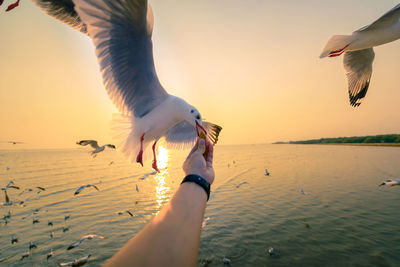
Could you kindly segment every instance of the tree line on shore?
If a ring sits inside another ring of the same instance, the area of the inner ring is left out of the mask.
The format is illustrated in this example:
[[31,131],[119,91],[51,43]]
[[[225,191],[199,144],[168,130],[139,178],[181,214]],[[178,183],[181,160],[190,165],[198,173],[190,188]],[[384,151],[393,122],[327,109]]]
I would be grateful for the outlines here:
[[273,143],[275,144],[318,144],[341,143],[400,143],[400,135],[398,134],[388,134],[386,135],[364,136],[345,137],[329,138],[324,138],[308,140],[300,141],[278,142]]

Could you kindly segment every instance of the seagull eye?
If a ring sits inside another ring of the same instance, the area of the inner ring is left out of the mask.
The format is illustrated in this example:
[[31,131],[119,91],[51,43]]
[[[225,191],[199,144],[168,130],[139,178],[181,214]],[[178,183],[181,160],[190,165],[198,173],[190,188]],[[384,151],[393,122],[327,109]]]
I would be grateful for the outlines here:
[[194,110],[193,109],[189,112],[194,113]]

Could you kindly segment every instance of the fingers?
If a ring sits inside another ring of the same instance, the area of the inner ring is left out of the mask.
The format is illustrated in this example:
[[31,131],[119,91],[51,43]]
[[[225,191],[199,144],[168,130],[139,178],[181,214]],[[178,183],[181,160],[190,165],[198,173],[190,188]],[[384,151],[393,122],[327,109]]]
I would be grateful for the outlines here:
[[210,141],[208,140],[207,139],[208,143],[207,141],[207,147],[208,153],[206,155],[206,164],[208,168],[212,168],[213,160],[213,153],[214,147]]
[[193,153],[198,149],[199,140],[198,138],[195,144],[190,152],[187,157],[187,159],[190,158]]
[[198,142],[198,147],[197,151],[202,154],[204,154],[206,150],[206,140],[204,139],[199,139]]

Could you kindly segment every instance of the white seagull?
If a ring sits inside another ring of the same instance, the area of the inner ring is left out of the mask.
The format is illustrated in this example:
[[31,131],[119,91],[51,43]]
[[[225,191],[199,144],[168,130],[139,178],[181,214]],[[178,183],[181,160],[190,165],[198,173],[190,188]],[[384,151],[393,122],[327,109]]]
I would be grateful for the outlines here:
[[387,185],[391,186],[400,185],[400,179],[389,179],[385,181],[381,184],[378,186]]
[[400,38],[400,3],[392,9],[370,25],[364,27],[352,33],[352,35],[336,35],[332,36],[321,53],[320,58],[329,57],[334,57],[339,56],[344,53],[343,61],[348,81],[348,85],[350,105],[356,107],[360,105],[362,100],[366,95],[369,85],[372,73],[372,65],[374,58],[374,54],[373,47],[391,42]]
[[90,240],[95,238],[106,239],[108,238],[106,237],[94,234],[89,234],[91,235],[86,235],[81,237],[80,240],[75,243],[71,244],[67,249],[68,250],[72,249],[78,246],[85,240]]
[[152,143],[153,161],[152,167],[159,172],[156,157],[156,145],[159,140],[163,140],[168,148],[181,148],[193,145],[201,130],[207,133],[209,139],[215,144],[222,127],[203,121],[198,110],[181,98],[168,94],[159,81],[156,72],[153,59],[152,36],[154,21],[152,9],[146,0],[66,0],[62,1],[50,0],[34,0],[45,12],[54,17],[89,35],[94,44],[105,86],[109,96],[121,113],[119,119],[113,119],[119,126],[113,129],[119,131],[120,147],[122,152],[132,161],[136,161],[143,166],[143,162],[148,156],[146,152],[150,152],[148,148]]
[[111,144],[106,144],[102,146],[99,146],[97,141],[95,140],[82,140],[75,143],[82,146],[85,146],[90,145],[95,150],[91,151],[91,155],[94,157],[99,153],[103,151],[107,147],[114,149],[116,149],[115,145]]

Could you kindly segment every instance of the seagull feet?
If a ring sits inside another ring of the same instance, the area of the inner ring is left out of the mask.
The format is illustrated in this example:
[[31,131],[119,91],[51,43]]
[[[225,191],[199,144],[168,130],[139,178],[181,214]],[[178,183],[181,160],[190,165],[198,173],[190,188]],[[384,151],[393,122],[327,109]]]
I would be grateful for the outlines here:
[[[20,5],[19,4],[20,0],[17,0],[16,2],[12,4],[7,7],[6,12],[10,11],[16,7]],[[2,0],[1,2],[3,2]]]
[[143,168],[143,150],[140,150],[140,151],[137,156],[136,161],[136,162],[141,164]]
[[152,164],[152,168],[157,172],[160,173],[160,171],[157,165],[157,161],[154,160]]

